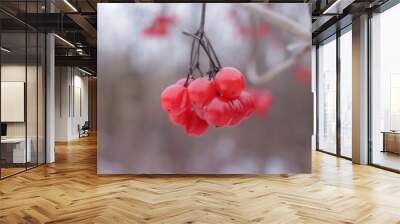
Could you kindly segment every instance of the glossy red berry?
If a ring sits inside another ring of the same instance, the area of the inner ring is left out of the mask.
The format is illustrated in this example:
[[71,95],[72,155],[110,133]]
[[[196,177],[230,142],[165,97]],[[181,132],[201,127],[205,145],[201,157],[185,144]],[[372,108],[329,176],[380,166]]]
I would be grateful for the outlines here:
[[200,107],[194,106],[192,104],[192,109],[197,115],[199,117],[204,120],[205,120],[205,114],[204,107]]
[[177,115],[169,114],[168,115],[171,122],[173,124],[177,126],[184,126],[189,121],[191,113],[190,114],[190,109],[188,109],[183,112]]
[[227,126],[232,117],[232,111],[229,105],[228,101],[219,96],[217,96],[206,106],[204,108],[204,112],[205,110],[204,116],[207,122],[212,125],[216,127],[222,127]]
[[246,91],[242,91],[240,95],[238,100],[241,102],[244,108],[244,115],[245,117],[249,117],[252,113],[254,110],[254,106],[255,102],[253,95]]
[[214,83],[207,78],[206,77],[202,77],[192,81],[188,87],[188,92],[190,101],[193,106],[196,106],[201,107],[209,103],[216,95],[216,89]]
[[164,89],[164,90],[161,94],[160,101],[161,99],[161,105],[164,110],[165,111],[170,114],[175,115],[182,113],[184,111],[190,107],[190,104],[188,96],[187,88],[186,88],[181,85],[173,84]]
[[243,74],[238,70],[236,68],[230,67],[225,67],[221,69],[220,69],[218,73],[216,74],[215,79],[215,84],[217,89],[220,94],[228,99],[237,99],[242,91],[244,90],[245,86],[245,82]]
[[228,124],[228,126],[236,126],[240,124],[241,122],[245,117],[246,108],[245,107],[238,99],[228,102],[231,108],[231,119]]
[[194,136],[200,136],[202,135],[207,131],[208,127],[208,123],[202,119],[197,116],[197,114],[192,111],[190,111],[190,113],[188,121],[185,125],[185,132],[187,135]]

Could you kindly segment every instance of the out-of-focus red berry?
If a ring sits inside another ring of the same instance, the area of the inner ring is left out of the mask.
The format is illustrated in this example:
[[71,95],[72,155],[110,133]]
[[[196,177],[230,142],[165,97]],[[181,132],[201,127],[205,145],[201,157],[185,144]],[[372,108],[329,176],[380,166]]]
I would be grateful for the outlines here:
[[207,78],[206,77],[202,77],[195,80],[191,82],[191,83],[188,87],[188,92],[190,101],[193,106],[196,106],[201,107],[209,103],[216,95],[216,89],[214,83]]
[[255,114],[259,117],[262,117],[266,115],[270,108],[273,100],[273,96],[272,95],[269,91],[263,90],[253,90],[255,89],[249,91],[253,95],[254,99],[254,110]]
[[171,25],[176,23],[176,17],[172,16],[164,15],[159,15],[155,20],[156,23],[164,25]]
[[304,85],[310,85],[311,83],[311,73],[310,69],[304,66],[296,66],[294,72],[295,78],[298,83]]
[[176,18],[172,16],[162,15],[160,15],[156,17],[151,25],[143,30],[143,32],[146,36],[157,37],[164,37],[168,35],[170,26],[174,24],[176,22]]
[[149,36],[158,37],[163,37],[168,35],[168,31],[166,27],[162,26],[152,26],[147,28],[143,31],[145,35]]
[[221,95],[228,99],[237,99],[242,91],[244,90],[245,86],[245,82],[243,74],[238,70],[236,68],[230,67],[224,67],[216,74],[215,79],[215,84],[217,89]]
[[164,90],[161,94],[161,95],[160,99],[162,108],[168,113],[174,115],[176,115],[181,113],[190,107],[190,105],[187,88],[181,85],[173,84],[164,89]]
[[253,35],[258,38],[264,38],[268,36],[270,32],[270,28],[268,24],[259,24],[255,26],[254,26],[252,30]]

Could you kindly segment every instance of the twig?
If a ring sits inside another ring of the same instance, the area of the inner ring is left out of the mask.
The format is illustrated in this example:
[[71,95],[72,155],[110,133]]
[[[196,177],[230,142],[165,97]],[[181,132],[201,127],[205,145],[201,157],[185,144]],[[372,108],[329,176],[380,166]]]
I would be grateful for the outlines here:
[[249,71],[247,76],[250,82],[254,84],[258,84],[265,83],[271,80],[291,67],[306,53],[311,49],[311,46],[305,46],[297,53],[293,55],[289,58],[283,62],[275,66],[267,72],[259,76],[256,73],[254,68],[255,64],[254,63],[250,63],[248,67],[248,71]]
[[200,49],[202,48],[208,57],[209,59],[209,63],[210,69],[207,73],[210,80],[214,75],[221,67],[221,64],[210,42],[206,36],[204,32],[205,19],[206,11],[206,3],[202,4],[201,18],[200,25],[198,29],[194,34],[186,32],[181,32],[185,35],[190,36],[193,38],[191,47],[190,60],[189,70],[187,76],[186,81],[184,85],[187,86],[189,81],[189,77],[193,77],[193,73],[195,69],[199,72],[202,78],[204,74],[201,69],[200,64]]
[[206,45],[204,44],[202,39],[201,39],[197,36],[193,34],[186,32],[181,32],[185,35],[187,35],[192,37],[198,40],[199,43],[203,49],[206,53],[212,64],[214,68],[218,68],[212,59],[212,57],[209,51],[208,50]]
[[204,38],[206,43],[209,48],[210,52],[212,53],[215,60],[216,60],[216,64],[217,64],[219,69],[223,67],[222,66],[219,59],[218,58],[214,49],[211,44],[211,43],[208,38],[207,35],[204,35]]
[[311,37],[311,33],[310,30],[305,29],[302,24],[297,23],[297,22],[269,9],[256,4],[237,4],[240,6],[255,14],[259,15],[261,17],[267,22],[281,29],[283,29],[296,35],[302,39],[309,42]]

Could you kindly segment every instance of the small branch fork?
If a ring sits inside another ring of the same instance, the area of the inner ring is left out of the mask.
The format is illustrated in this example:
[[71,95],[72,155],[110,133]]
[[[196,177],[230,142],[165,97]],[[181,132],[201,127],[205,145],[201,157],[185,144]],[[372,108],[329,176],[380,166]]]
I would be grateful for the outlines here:
[[200,67],[200,50],[202,49],[206,54],[209,60],[209,66],[210,66],[209,70],[206,74],[208,75],[210,79],[214,78],[215,74],[222,68],[222,66],[215,51],[208,38],[204,32],[205,19],[206,9],[206,3],[202,3],[201,19],[199,28],[195,33],[181,32],[185,35],[189,36],[193,38],[191,46],[190,61],[189,68],[185,84],[187,87],[190,78],[194,78],[193,72],[198,71],[201,77],[205,76]]
[[253,60],[249,65],[248,79],[254,84],[260,84],[269,82],[271,80],[277,76],[281,74],[285,74],[283,72],[289,69],[299,61],[306,53],[310,51],[311,47],[307,45],[303,47],[297,52],[287,59],[281,63],[275,66],[267,72],[263,74],[259,75],[256,75],[254,65],[255,67],[255,63]]

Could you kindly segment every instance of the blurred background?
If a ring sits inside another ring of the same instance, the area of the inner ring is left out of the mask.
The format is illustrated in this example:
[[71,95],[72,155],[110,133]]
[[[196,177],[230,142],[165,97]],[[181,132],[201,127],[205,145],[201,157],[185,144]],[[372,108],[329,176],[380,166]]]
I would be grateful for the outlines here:
[[[268,114],[261,118],[250,118],[237,127],[218,129],[212,128],[203,136],[199,138],[185,136],[184,131],[170,124],[167,116],[161,109],[159,100],[160,94],[165,87],[186,76],[189,66],[191,38],[183,35],[182,31],[195,32],[200,24],[201,4],[150,4],[98,4],[98,11],[98,146],[98,173],[105,173],[292,173],[311,172],[311,146],[313,102],[311,91],[311,18],[309,4],[295,4],[262,3],[242,4],[207,4],[205,30],[223,65],[239,68],[244,73],[249,88],[256,88],[270,91],[273,96],[273,103]],[[208,61],[203,53],[200,62],[204,72],[208,67]]]
[[[270,75],[269,70],[284,67],[276,73],[289,73],[297,72],[310,64],[310,57],[302,52],[310,51],[311,39],[311,18],[309,4],[303,4],[284,3],[280,4],[207,4],[205,31],[211,40],[224,66],[233,65],[244,71],[249,69],[253,70],[249,80],[252,84],[260,84],[268,80],[254,78],[255,73],[262,75]],[[183,35],[181,31],[195,32],[199,26],[201,13],[200,4],[137,4],[132,8],[122,4],[107,5],[107,11],[102,16],[111,16],[100,25],[107,27],[107,32],[100,33],[105,40],[115,40],[102,43],[105,48],[117,51],[121,54],[126,54],[129,59],[132,70],[139,74],[156,73],[162,71],[163,75],[175,75],[180,72],[184,75],[188,67],[191,38]],[[295,75],[294,79],[302,84],[310,84],[310,77],[303,73],[300,78]],[[289,65],[282,66],[295,56],[297,60]],[[204,69],[208,66],[204,53],[202,59]],[[120,14],[121,20],[111,17],[116,13]]]

